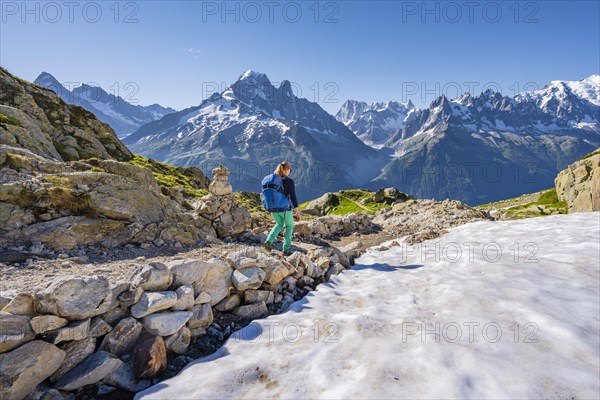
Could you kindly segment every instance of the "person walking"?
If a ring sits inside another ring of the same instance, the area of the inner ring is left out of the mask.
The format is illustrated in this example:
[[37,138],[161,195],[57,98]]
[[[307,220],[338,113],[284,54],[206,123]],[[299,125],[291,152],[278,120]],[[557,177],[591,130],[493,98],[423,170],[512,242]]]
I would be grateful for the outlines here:
[[289,176],[291,172],[291,165],[287,160],[278,165],[273,174],[269,175],[263,179],[261,198],[264,206],[271,214],[275,221],[275,225],[270,232],[264,244],[264,248],[271,253],[275,239],[285,227],[283,250],[284,255],[289,255],[294,225],[294,220],[299,221],[301,218],[296,194],[294,181]]

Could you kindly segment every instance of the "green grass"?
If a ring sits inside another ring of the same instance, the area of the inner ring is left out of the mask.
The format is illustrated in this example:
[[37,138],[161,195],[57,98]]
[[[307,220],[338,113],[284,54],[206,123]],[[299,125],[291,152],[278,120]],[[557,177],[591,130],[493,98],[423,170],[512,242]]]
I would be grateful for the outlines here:
[[133,158],[128,162],[149,169],[160,185],[171,188],[179,188],[184,189],[183,194],[189,197],[202,197],[209,193],[205,187],[205,182],[201,182],[195,175],[199,173],[191,169],[172,166],[161,162],[134,154]]
[[[525,195],[492,203],[481,205],[476,208],[480,209],[491,210],[495,209],[500,211],[506,219],[518,219],[529,218],[559,214],[567,214],[568,210],[567,204],[563,201],[559,201],[555,187],[540,192],[536,200],[511,206],[509,205],[521,201],[523,197],[532,195]],[[543,208],[540,211],[539,207]]]
[[22,125],[20,121],[16,118],[0,113],[0,126],[5,125],[13,125],[15,126],[22,127]]
[[[344,215],[357,212],[361,212],[367,214],[373,214],[380,210],[392,207],[384,202],[380,203],[373,202],[361,203],[361,200],[374,197],[374,193],[369,191],[357,189],[351,189],[349,190],[342,190],[334,194],[339,200],[339,205],[335,206],[328,210],[327,215]],[[308,205],[312,200],[303,203],[299,205],[299,210],[305,210]]]

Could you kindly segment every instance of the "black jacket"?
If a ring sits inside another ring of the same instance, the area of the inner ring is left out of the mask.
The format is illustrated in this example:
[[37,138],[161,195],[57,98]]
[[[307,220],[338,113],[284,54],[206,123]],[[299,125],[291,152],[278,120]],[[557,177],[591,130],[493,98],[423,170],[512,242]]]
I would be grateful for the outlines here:
[[295,186],[294,182],[291,178],[287,177],[284,177],[282,183],[284,195],[289,199],[290,199],[292,203],[294,208],[298,208],[298,203],[295,190]]

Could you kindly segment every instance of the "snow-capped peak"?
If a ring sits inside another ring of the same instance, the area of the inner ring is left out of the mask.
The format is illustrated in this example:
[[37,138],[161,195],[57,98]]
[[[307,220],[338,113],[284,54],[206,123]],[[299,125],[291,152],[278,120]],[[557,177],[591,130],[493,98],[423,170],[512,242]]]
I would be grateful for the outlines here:
[[594,74],[586,78],[576,81],[565,81],[564,83],[569,86],[573,93],[582,98],[596,105],[600,106],[600,74]]
[[238,81],[243,81],[247,80],[256,81],[269,81],[266,75],[263,73],[258,72],[251,69],[250,69],[246,71],[238,78]]

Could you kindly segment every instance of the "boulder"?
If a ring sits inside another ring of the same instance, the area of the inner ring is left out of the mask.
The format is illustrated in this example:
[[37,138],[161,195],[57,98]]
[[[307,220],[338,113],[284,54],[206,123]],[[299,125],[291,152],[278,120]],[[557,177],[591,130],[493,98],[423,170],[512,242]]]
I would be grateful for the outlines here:
[[71,393],[55,389],[46,383],[43,382],[36,386],[33,390],[27,394],[24,400],[75,400],[75,395]]
[[265,281],[272,285],[276,285],[287,276],[291,273],[278,259],[260,254],[259,256],[259,260],[261,263],[261,268],[266,272]]
[[211,303],[211,297],[208,293],[204,292],[200,292],[196,297],[194,302],[195,306],[197,304]]
[[172,352],[176,354],[184,354],[188,350],[191,340],[191,333],[189,327],[183,327],[176,333],[167,337],[164,339],[165,345],[167,350]]
[[0,311],[0,353],[4,353],[34,339],[36,335],[31,326],[29,316],[14,315]]
[[65,352],[51,344],[43,341],[36,340],[25,344],[17,349],[5,354],[0,354],[0,398],[5,399],[22,399],[38,385],[58,369],[65,356]]
[[310,202],[303,211],[308,214],[319,216],[327,214],[330,210],[340,205],[340,199],[333,193],[328,192],[316,199]]
[[558,199],[567,203],[569,212],[579,212],[600,211],[600,151],[596,151],[570,165],[558,174],[555,180],[555,185]]
[[68,372],[55,383],[55,388],[68,391],[74,391],[84,386],[96,383],[100,381],[113,371],[120,366],[121,362],[117,357],[110,353],[103,351],[98,351],[85,359],[85,360]]
[[105,313],[101,314],[100,317],[112,327],[116,326],[117,323],[124,318],[130,316],[130,313],[128,307],[120,306],[113,308]]
[[241,298],[239,294],[235,293],[230,296],[226,298],[221,301],[216,305],[215,304],[215,309],[220,312],[224,312],[229,311],[233,309],[238,306],[241,302]]
[[94,353],[96,345],[96,338],[90,337],[82,340],[66,342],[58,347],[65,352],[65,356],[59,368],[51,375],[49,379],[51,382],[55,382],[80,363],[89,356]]
[[123,354],[130,350],[139,337],[143,327],[141,323],[134,318],[130,317],[120,321],[112,331],[105,336],[98,350],[103,350],[118,356]]
[[110,332],[113,328],[106,322],[102,318],[98,317],[93,317],[90,323],[90,337],[100,337],[105,335]]
[[244,295],[245,303],[249,304],[252,303],[264,302],[267,304],[272,304],[274,301],[274,294],[272,291],[264,290],[245,290]]
[[43,340],[56,344],[66,341],[82,340],[88,337],[90,332],[90,323],[91,319],[88,319],[80,321],[73,322],[61,328],[48,332],[43,335]]
[[215,305],[227,296],[232,286],[232,280],[233,268],[226,262],[216,258],[210,258],[207,263],[209,269],[203,276],[203,278],[194,284],[195,293],[196,297],[201,292],[206,292],[211,298],[210,302],[211,306]]
[[208,304],[200,304],[195,306],[190,310],[192,314],[191,318],[187,321],[187,327],[191,329],[200,328],[208,328],[212,324],[213,320],[213,316],[212,307]]
[[168,289],[171,285],[173,280],[173,276],[169,268],[165,265],[161,263],[151,263],[151,264],[138,267],[132,274],[131,285],[135,288],[140,288],[147,291],[163,291]]
[[1,311],[7,312],[14,315],[20,315],[33,316],[34,314],[33,295],[26,293],[20,293],[11,300]]
[[164,292],[144,292],[138,302],[131,307],[131,315],[136,318],[142,318],[153,313],[170,308],[177,302],[177,294],[172,291],[168,291]]
[[70,320],[80,320],[95,316],[104,313],[112,308],[112,292],[107,278],[99,276],[89,276],[85,277],[71,276],[63,276],[55,279],[42,290],[37,292],[34,299],[35,308],[38,313],[45,314],[52,314],[66,318]]
[[152,378],[167,368],[167,358],[165,345],[162,336],[151,337],[136,344],[133,353],[133,368],[134,374],[137,379],[147,379]]
[[332,275],[337,275],[343,271],[345,270],[344,266],[339,263],[337,263],[329,267],[325,275],[325,277],[328,281],[329,279]]
[[173,334],[183,327],[194,314],[190,311],[178,311],[174,312],[169,312],[153,314],[147,316],[143,318],[143,323],[146,330],[153,335],[158,336],[168,336]]
[[102,380],[106,384],[132,393],[136,393],[149,387],[151,384],[151,380],[139,380],[135,377],[132,364],[123,362],[113,371]]
[[265,278],[266,274],[267,273],[260,268],[256,267],[251,267],[242,269],[238,270],[235,270],[232,275],[232,282],[238,290],[243,291],[250,289],[258,289],[261,285]]
[[33,330],[36,334],[41,334],[64,327],[68,323],[67,319],[52,315],[40,315],[32,318],[30,322],[31,326]]
[[124,307],[128,307],[138,302],[145,291],[140,287],[134,287],[136,288],[129,289],[123,292],[118,295],[117,300],[120,306]]
[[234,309],[233,313],[238,316],[245,319],[254,319],[267,317],[269,313],[266,305],[264,301],[260,301],[260,302],[244,305],[238,307]]
[[205,261],[194,259],[187,259],[183,260],[174,260],[165,264],[173,275],[173,279],[171,287],[176,288],[184,285],[193,284],[202,280],[206,276],[212,266]]
[[359,241],[354,241],[344,246],[339,248],[340,251],[344,253],[350,258],[354,258],[359,257],[361,249],[365,246]]
[[171,308],[173,311],[177,311],[188,310],[194,306],[195,300],[194,293],[194,289],[192,285],[185,285],[176,289],[177,301]]

